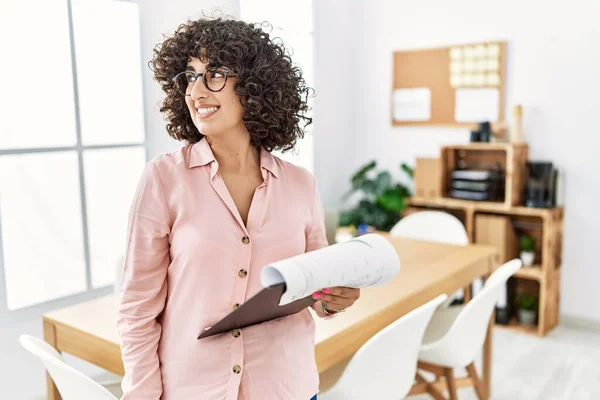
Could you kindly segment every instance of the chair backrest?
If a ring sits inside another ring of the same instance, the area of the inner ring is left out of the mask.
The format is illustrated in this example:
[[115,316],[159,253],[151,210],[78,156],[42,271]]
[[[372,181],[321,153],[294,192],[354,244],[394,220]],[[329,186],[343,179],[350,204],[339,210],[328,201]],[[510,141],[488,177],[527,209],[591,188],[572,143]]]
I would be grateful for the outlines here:
[[507,281],[522,265],[522,261],[517,258],[506,263],[499,268],[489,277],[481,290],[471,301],[467,303],[458,315],[444,336],[437,341],[423,346],[423,350],[435,346],[439,363],[457,368],[462,368],[473,362],[482,348],[485,338],[490,318],[494,310],[495,305]]
[[46,369],[50,375],[60,393],[63,400],[117,400],[117,398],[101,385],[79,371],[70,366],[63,361],[59,353],[54,348],[44,341],[35,337],[28,335],[20,335],[19,341],[23,347],[43,361]]
[[390,236],[399,236],[408,238],[442,243],[456,245],[467,245],[469,242],[468,235],[465,228],[459,219],[452,215],[445,212],[435,211],[423,211],[410,214],[399,221],[390,231]]
[[324,399],[346,400],[361,399],[396,400],[404,397],[410,391],[415,377],[419,350],[425,330],[436,308],[447,299],[447,295],[440,295],[431,301],[415,309],[380,331],[371,338],[357,351],[332,389],[325,393]]

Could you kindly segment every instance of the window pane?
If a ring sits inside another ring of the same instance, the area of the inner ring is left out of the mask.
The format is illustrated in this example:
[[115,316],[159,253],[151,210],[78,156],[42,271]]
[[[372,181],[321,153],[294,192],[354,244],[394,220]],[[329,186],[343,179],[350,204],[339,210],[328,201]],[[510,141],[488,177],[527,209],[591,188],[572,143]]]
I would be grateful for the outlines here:
[[82,236],[81,206],[77,156],[75,152],[59,152],[55,153],[0,156],[0,224],[3,244],[8,308],[12,310],[72,294],[86,290],[85,263]]
[[114,283],[116,268],[121,265],[125,246],[128,213],[138,181],[145,165],[145,150],[142,146],[133,148],[117,149],[88,150],[84,152],[84,162],[86,197],[91,263],[92,286],[99,287]]
[[2,61],[0,65],[0,75],[2,79],[2,94],[0,98],[0,108],[3,116],[0,128],[0,148],[8,149],[17,148],[71,146],[76,143],[72,65],[67,8],[67,2],[63,0],[51,0],[32,2],[17,0],[1,0],[0,5],[0,37],[7,40],[2,40]]
[[115,1],[72,0],[77,68],[82,137],[82,143],[86,145],[132,143],[142,143],[144,139],[142,84],[142,69],[138,14],[138,4]]

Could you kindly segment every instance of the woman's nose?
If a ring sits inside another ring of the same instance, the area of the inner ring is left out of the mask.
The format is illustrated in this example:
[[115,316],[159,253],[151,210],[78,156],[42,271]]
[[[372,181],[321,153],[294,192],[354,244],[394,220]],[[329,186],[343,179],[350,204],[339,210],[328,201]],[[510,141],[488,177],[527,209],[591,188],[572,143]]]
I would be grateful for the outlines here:
[[194,99],[200,98],[204,98],[208,96],[208,90],[205,86],[203,82],[202,78],[198,77],[194,83],[191,89],[190,96]]

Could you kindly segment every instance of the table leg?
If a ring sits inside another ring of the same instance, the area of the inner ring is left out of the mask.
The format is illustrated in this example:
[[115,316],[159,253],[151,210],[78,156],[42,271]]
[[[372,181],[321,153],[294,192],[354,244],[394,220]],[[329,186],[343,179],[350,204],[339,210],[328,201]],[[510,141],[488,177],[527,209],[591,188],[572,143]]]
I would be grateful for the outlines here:
[[491,399],[492,388],[491,384],[492,370],[492,341],[493,329],[495,318],[495,312],[493,312],[488,325],[483,351],[483,360],[482,370],[483,380],[486,396],[487,399]]
[[463,302],[466,304],[467,302],[471,301],[472,297],[472,290],[471,283],[463,288],[464,296]]
[[[56,332],[54,324],[44,321],[43,327],[44,329],[44,340],[48,343],[55,348],[57,347]],[[47,375],[47,400],[61,400],[61,396],[57,388],[49,374],[45,374]]]

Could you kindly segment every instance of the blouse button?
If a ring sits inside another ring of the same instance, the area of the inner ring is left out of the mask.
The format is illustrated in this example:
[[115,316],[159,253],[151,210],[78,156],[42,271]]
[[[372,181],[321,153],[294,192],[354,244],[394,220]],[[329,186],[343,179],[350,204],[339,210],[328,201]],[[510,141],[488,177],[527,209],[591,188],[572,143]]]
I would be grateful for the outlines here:
[[242,239],[242,243],[244,244],[248,244],[250,240],[248,236],[244,236]]
[[240,269],[238,273],[239,277],[244,278],[246,277],[248,273],[245,269]]
[[235,374],[239,374],[241,371],[241,367],[238,365],[234,365],[233,367],[233,371]]
[[233,308],[234,310],[238,308],[240,304],[239,303],[235,303],[233,306]]
[[241,331],[239,329],[235,329],[232,331],[232,335],[236,338],[237,338],[241,335]]

